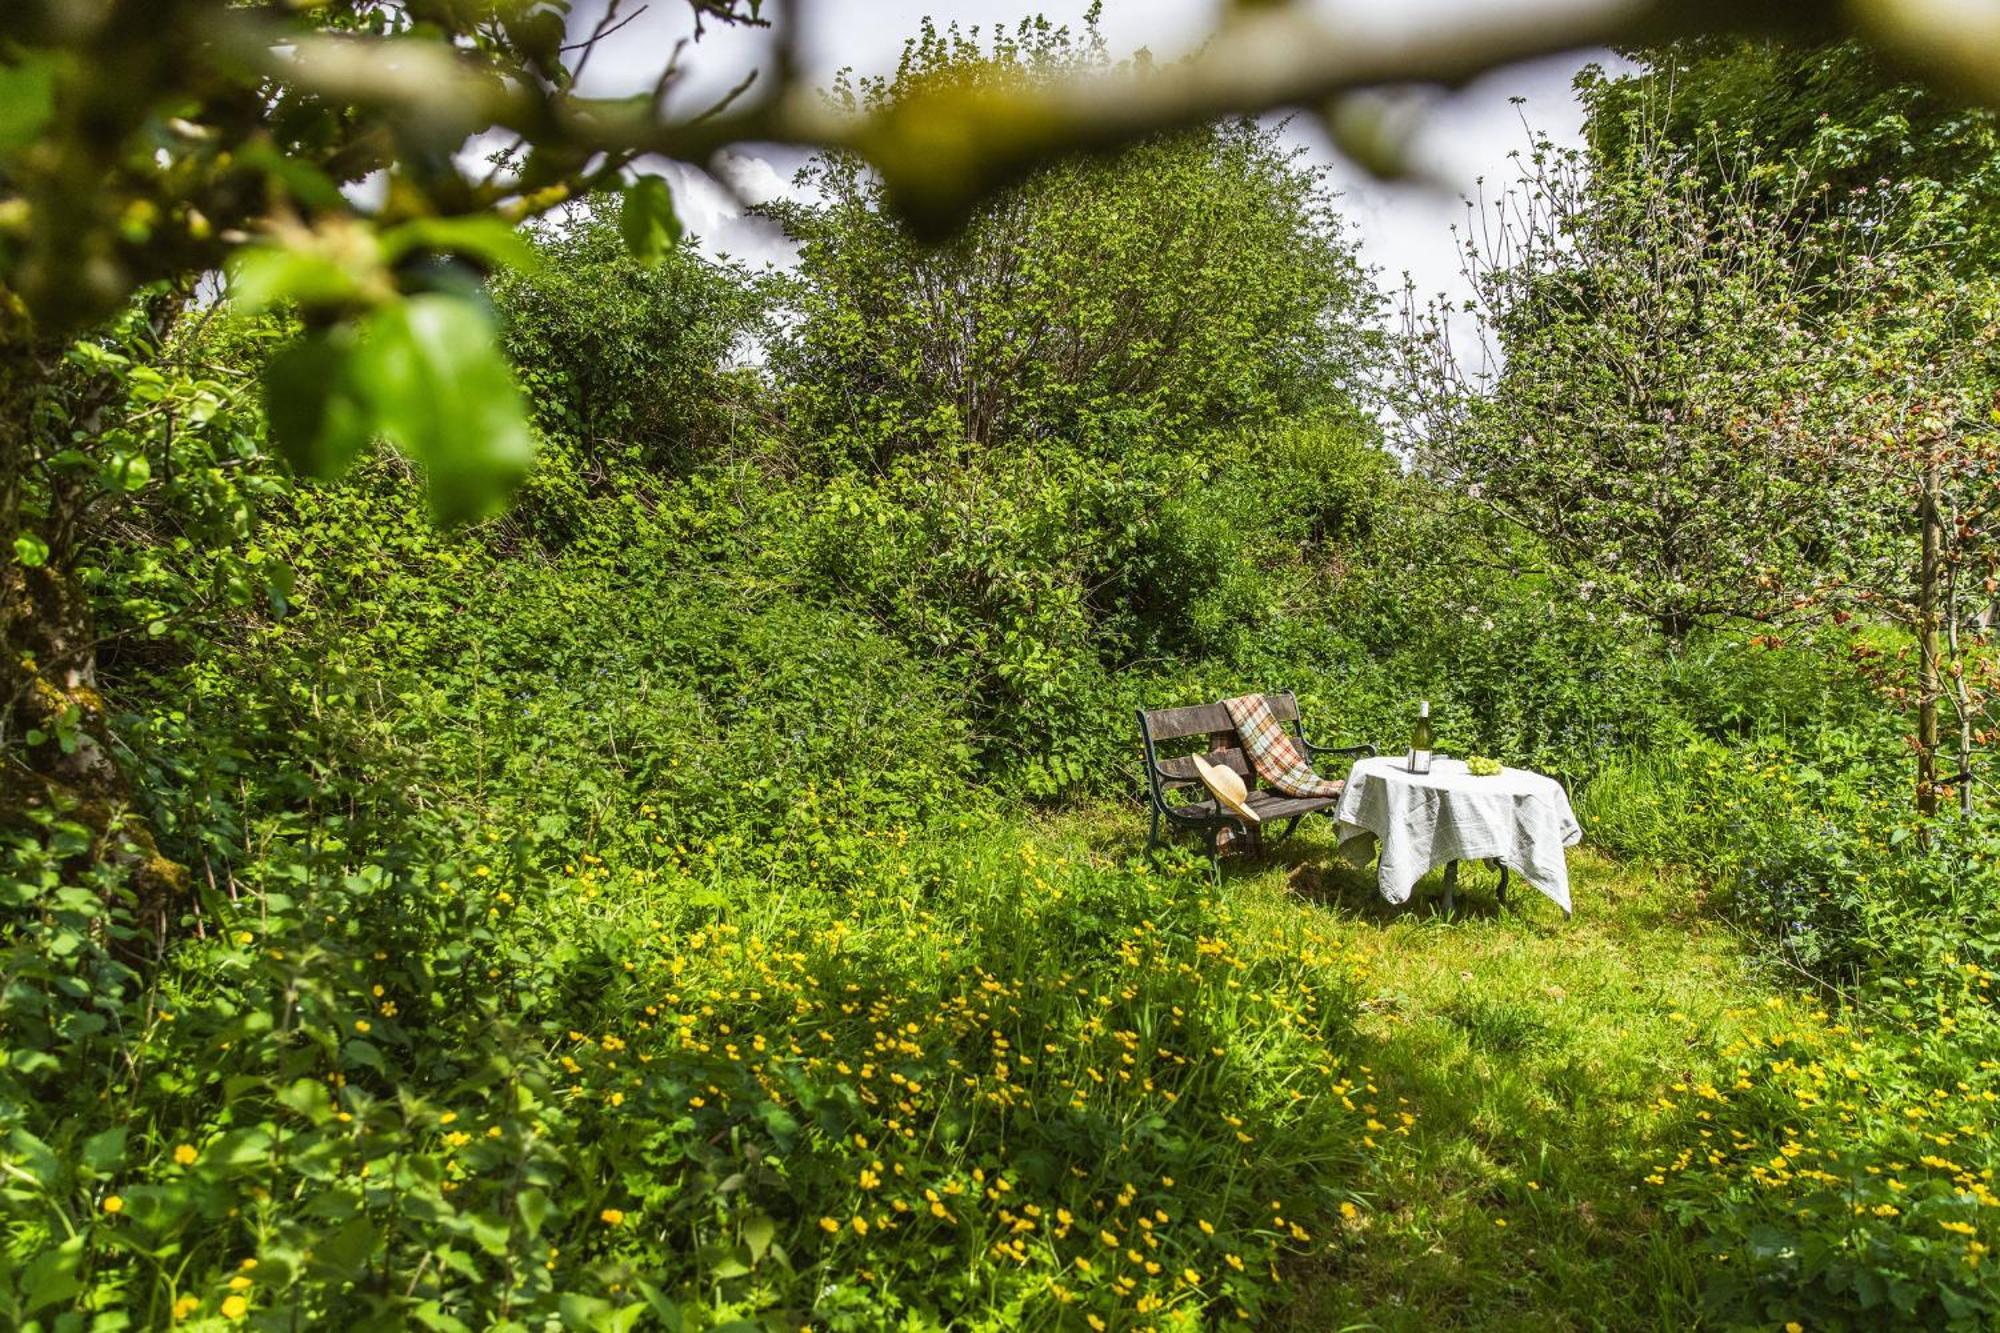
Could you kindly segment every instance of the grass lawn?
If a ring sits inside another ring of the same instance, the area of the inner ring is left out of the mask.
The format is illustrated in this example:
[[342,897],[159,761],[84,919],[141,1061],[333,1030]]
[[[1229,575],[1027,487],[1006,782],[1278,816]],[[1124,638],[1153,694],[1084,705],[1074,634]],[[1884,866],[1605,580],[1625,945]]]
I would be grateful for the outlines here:
[[[1456,915],[1439,914],[1440,875],[1427,877],[1410,907],[1392,909],[1375,894],[1372,869],[1357,872],[1337,859],[1329,828],[1301,836],[1260,862],[1226,862],[1225,885],[1241,911],[1273,921],[1287,913],[1316,913],[1368,969],[1361,1031],[1381,1086],[1405,1099],[1417,1118],[1403,1157],[1387,1166],[1368,1205],[1346,1220],[1346,1241],[1297,1266],[1290,1325],[1300,1329],[1686,1328],[1700,1319],[1696,1257],[1651,1204],[1643,1179],[1659,1136],[1687,1114],[1675,1092],[1709,1077],[1718,1038],[1772,994],[1729,932],[1697,912],[1693,884],[1649,868],[1621,865],[1584,848],[1571,851],[1574,920],[1516,878],[1506,910],[1494,902],[1495,872],[1480,868],[1462,873]],[[1120,841],[1113,822],[1092,820],[1090,841],[1107,852]]]

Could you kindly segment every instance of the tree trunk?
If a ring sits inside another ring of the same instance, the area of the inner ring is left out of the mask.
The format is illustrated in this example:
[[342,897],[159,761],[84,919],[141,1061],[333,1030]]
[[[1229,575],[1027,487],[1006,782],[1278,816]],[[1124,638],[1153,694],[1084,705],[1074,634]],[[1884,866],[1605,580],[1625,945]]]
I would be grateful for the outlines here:
[[[27,809],[55,807],[96,835],[86,859],[124,867],[141,923],[156,932],[176,914],[189,883],[186,869],[161,855],[143,819],[135,812],[132,786],[113,756],[108,709],[98,686],[96,633],[90,595],[74,573],[83,538],[89,482],[46,469],[35,423],[46,418],[67,424],[58,382],[62,349],[0,344],[0,535],[9,545],[0,549],[0,823],[13,822]],[[12,545],[17,536],[30,539],[28,560]]]
[[1918,710],[1916,748],[1916,806],[1919,814],[1927,818],[1935,814],[1937,806],[1938,703],[1941,692],[1939,664],[1939,596],[1942,572],[1942,527],[1937,501],[1942,479],[1935,463],[1926,470],[1919,500],[1921,543],[1917,604],[1918,670]]
[[[1954,775],[1961,818],[1970,819],[1974,813],[1973,769],[1974,759],[1974,704],[1965,677],[1964,664],[1966,660],[1962,638],[1964,620],[1959,561],[1955,559],[1947,562],[1943,616],[1950,693],[1958,723]],[[1950,516],[1946,531],[1958,528],[1959,517],[1955,507]]]
[[1973,770],[1974,738],[1969,698],[1961,685],[1959,689],[1960,711],[1960,723],[1958,743],[1959,760],[1957,777],[1960,814],[1969,820],[1974,814]]
[[1678,653],[1693,630],[1696,618],[1693,613],[1682,607],[1677,607],[1658,609],[1654,615],[1655,628],[1672,653]]

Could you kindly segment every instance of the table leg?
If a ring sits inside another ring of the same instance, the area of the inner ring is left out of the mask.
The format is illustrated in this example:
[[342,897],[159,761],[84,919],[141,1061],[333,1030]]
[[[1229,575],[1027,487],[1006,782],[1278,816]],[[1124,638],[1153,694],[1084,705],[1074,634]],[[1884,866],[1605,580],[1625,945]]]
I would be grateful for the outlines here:
[[1453,860],[1447,863],[1444,872],[1444,893],[1442,907],[1445,914],[1450,915],[1455,909],[1455,893],[1459,861]]
[[1509,883],[1509,868],[1497,858],[1492,858],[1488,863],[1499,871],[1499,882],[1496,895],[1498,904],[1504,907],[1507,901],[1507,894]]

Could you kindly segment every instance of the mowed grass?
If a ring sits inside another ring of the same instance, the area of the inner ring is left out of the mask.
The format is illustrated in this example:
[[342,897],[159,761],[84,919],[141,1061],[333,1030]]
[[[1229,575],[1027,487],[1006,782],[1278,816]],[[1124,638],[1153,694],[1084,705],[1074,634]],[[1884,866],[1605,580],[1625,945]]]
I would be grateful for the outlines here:
[[[1699,913],[1693,882],[1581,849],[1570,852],[1574,919],[1515,877],[1506,909],[1495,904],[1496,873],[1481,866],[1461,874],[1456,913],[1440,913],[1440,876],[1433,872],[1407,907],[1391,908],[1375,894],[1373,873],[1341,862],[1328,828],[1300,836],[1260,861],[1225,861],[1224,882],[1239,911],[1277,926],[1286,913],[1316,913],[1366,968],[1361,1035],[1379,1084],[1417,1116],[1405,1153],[1373,1181],[1337,1243],[1295,1266],[1288,1324],[1298,1330],[1685,1328],[1702,1321],[1698,1280],[1685,1240],[1653,1206],[1644,1180],[1662,1137],[1687,1114],[1676,1093],[1711,1076],[1715,1051],[1736,1023],[1725,1011],[1758,1006],[1772,993],[1728,931]],[[1116,820],[1089,819],[1089,841],[1104,852],[1122,842]]]

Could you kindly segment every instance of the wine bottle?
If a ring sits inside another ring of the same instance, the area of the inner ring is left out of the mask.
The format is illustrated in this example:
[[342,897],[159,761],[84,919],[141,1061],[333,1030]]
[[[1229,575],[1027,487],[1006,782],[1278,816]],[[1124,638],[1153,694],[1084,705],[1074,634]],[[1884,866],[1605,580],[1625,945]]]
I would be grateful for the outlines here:
[[1433,738],[1430,720],[1430,705],[1428,700],[1422,700],[1419,706],[1419,713],[1412,732],[1407,768],[1412,773],[1423,774],[1431,771],[1433,747]]

